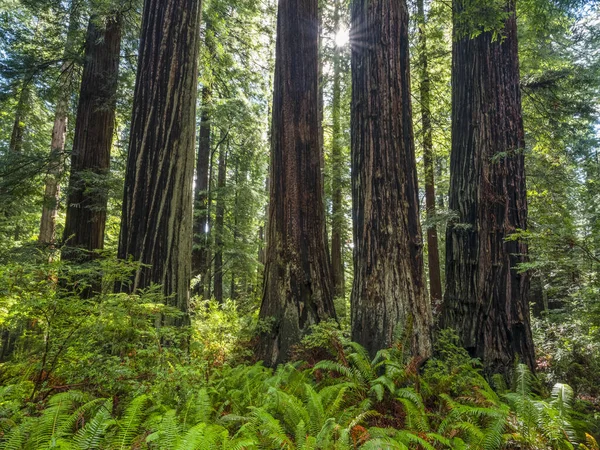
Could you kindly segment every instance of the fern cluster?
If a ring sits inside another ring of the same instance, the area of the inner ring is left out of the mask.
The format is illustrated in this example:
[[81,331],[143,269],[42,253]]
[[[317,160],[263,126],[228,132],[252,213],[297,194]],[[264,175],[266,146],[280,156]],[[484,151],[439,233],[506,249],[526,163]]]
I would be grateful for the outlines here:
[[563,383],[555,386],[549,399],[544,400],[534,397],[532,386],[533,376],[524,365],[516,369],[515,385],[513,391],[496,393],[479,373],[476,364],[457,348],[445,344],[440,358],[431,361],[420,371],[397,350],[381,351],[372,361],[364,349],[355,343],[347,343],[335,359],[323,360],[312,366],[299,362],[281,366],[274,372],[258,364],[216,368],[207,379],[195,378],[197,385],[189,390],[171,398],[159,395],[163,384],[129,399],[93,397],[89,394],[73,390],[55,394],[44,402],[26,407],[22,388],[8,387],[0,389],[1,432],[0,449],[162,449],[166,450],[219,449],[476,449],[487,450],[516,448],[529,449],[598,449],[595,439],[578,431],[572,419],[573,391]]

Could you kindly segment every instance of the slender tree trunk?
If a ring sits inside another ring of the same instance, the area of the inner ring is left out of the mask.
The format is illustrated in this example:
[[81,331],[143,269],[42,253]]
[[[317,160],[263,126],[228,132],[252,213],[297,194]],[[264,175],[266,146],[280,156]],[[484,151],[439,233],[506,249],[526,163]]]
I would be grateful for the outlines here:
[[119,16],[106,19],[103,27],[98,24],[98,17],[92,17],[88,25],[84,67],[76,119],[67,202],[67,210],[64,237],[65,246],[62,251],[62,259],[82,262],[90,260],[97,256],[92,252],[103,248],[108,194],[104,188],[97,185],[98,179],[108,176],[110,167],[110,155],[114,130],[116,101],[121,35],[121,20]]
[[[342,239],[345,226],[343,203],[343,174],[344,168],[341,117],[341,79],[342,75],[341,62],[341,49],[336,45],[334,53],[332,108],[332,146],[331,150],[332,180],[332,223],[331,256],[334,291],[335,297],[345,297],[345,283]],[[335,32],[339,31],[340,21],[340,9],[339,0],[335,0],[334,11],[334,28]]]
[[[17,159],[22,155],[25,129],[25,124],[26,116],[30,113],[31,91],[30,81],[25,79],[22,84],[19,99],[15,113],[15,119],[9,144],[9,153],[11,158]],[[4,214],[7,220],[11,219],[15,226],[14,233],[14,241],[20,241],[22,228],[18,216],[14,216],[11,212],[12,208],[8,204]]]
[[352,137],[353,206],[354,230],[354,282],[352,296],[352,338],[366,348],[371,355],[393,344],[400,331],[405,335],[415,358],[427,358],[431,353],[431,306],[428,300],[423,263],[423,246],[419,216],[419,205],[410,95],[408,20],[407,6],[405,0],[355,0],[352,7]]
[[220,150],[219,155],[218,170],[217,191],[215,223],[215,246],[214,269],[214,297],[219,303],[223,303],[223,258],[224,236],[225,197],[226,177],[227,164],[228,148],[223,145]]
[[443,326],[455,328],[471,356],[481,358],[487,373],[510,373],[517,355],[533,369],[534,363],[534,350],[531,333],[528,301],[529,279],[528,274],[518,272],[517,265],[526,260],[527,248],[524,242],[507,238],[516,231],[527,227],[527,207],[524,162],[524,135],[521,108],[516,20],[514,2],[509,2],[506,7],[509,15],[503,30],[503,39],[494,39],[491,32],[482,33],[472,39],[458,26],[465,7],[463,0],[454,2],[455,36],[453,47],[452,100],[453,108],[450,195],[449,206],[459,217],[448,226],[446,252],[447,281],[443,309]]
[[73,75],[73,65],[71,61],[75,36],[79,23],[79,3],[72,0],[63,63],[61,69],[60,83],[58,89],[58,97],[55,110],[55,117],[53,126],[48,169],[47,173],[38,241],[41,245],[50,247],[54,245],[55,241],[56,222],[60,197],[60,181],[64,172],[65,146],[67,131],[69,101],[72,93]]
[[206,299],[210,299],[212,290],[212,271],[213,257],[212,253],[214,240],[213,241],[214,234],[212,228],[213,228],[212,215],[213,193],[214,175],[213,177],[214,167],[214,154],[221,144],[220,142],[214,149],[211,148],[209,163],[208,191],[207,194],[207,217],[206,226],[208,230],[206,241],[206,270],[204,274],[204,293],[203,297]]
[[324,59],[323,52],[323,18],[324,0],[319,0],[318,9],[318,47],[319,51],[318,66],[318,130],[320,154],[321,176],[321,184],[324,190],[325,182],[325,171],[324,173],[325,161],[324,134],[324,91],[325,81],[323,67]]
[[[193,195],[192,191],[195,151],[195,131],[198,63],[201,5],[201,0],[145,0],[131,128],[118,256],[123,259],[131,257],[147,266],[137,268],[130,284],[122,284],[119,289],[131,292],[159,283],[169,304],[187,313],[189,309],[189,294],[191,274]],[[189,320],[185,317],[176,324],[185,324]]]
[[[425,178],[426,208],[427,219],[430,221],[436,217],[436,202],[434,168],[434,158],[430,107],[431,95],[430,78],[428,64],[426,33],[425,28],[426,24],[424,6],[424,0],[417,0],[417,8],[419,32],[419,63],[421,116],[423,135],[423,155]],[[429,224],[427,230],[429,282],[431,300],[434,312],[440,311],[442,296],[442,287],[439,252],[437,226]]]
[[31,89],[28,80],[24,80],[20,90],[19,99],[15,114],[15,119],[11,135],[9,146],[9,152],[13,154],[16,153],[21,153],[23,148],[23,141],[24,137],[26,116],[29,110],[31,98]]
[[327,250],[319,136],[318,85],[318,0],[280,0],[278,14],[275,81],[273,107],[270,199],[264,289],[259,318],[267,321],[271,328],[259,336],[257,354],[267,365],[272,366],[288,359],[291,350],[309,330],[310,326],[324,319],[335,317],[330,261]]
[[199,140],[199,146],[196,167],[195,205],[196,211],[194,215],[194,241],[192,257],[192,270],[193,276],[200,276],[202,281],[197,284],[196,292],[204,295],[205,289],[205,278],[209,261],[208,246],[209,248],[209,230],[207,229],[208,215],[208,205],[209,171],[211,147],[211,114],[210,105],[212,94],[211,86],[204,86],[202,90],[202,107]]
[[[239,202],[239,160],[236,158],[234,173],[234,189],[233,218],[232,249],[237,249],[239,234],[239,218],[238,214]],[[233,300],[237,299],[237,294],[236,275],[233,269],[231,271],[231,283],[230,287],[229,298]]]

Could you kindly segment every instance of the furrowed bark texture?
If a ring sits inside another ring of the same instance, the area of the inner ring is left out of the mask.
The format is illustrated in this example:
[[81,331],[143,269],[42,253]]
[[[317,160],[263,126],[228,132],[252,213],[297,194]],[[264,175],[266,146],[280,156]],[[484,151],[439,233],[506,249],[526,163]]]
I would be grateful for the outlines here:
[[335,316],[331,270],[327,246],[321,172],[318,113],[318,0],[279,0],[275,81],[273,106],[270,198],[263,298],[260,311],[260,319],[269,319],[270,331],[260,334],[256,353],[267,365],[272,366],[286,360],[293,346],[299,343],[311,325]]
[[[331,259],[335,297],[345,297],[345,283],[342,239],[345,227],[343,204],[343,175],[344,168],[341,119],[341,79],[342,73],[340,48],[336,46],[334,56],[332,104],[332,145],[331,149],[332,179],[332,216]],[[334,11],[334,30],[338,30],[340,22],[340,9],[339,0],[335,0]]]
[[[130,257],[149,266],[138,269],[129,285],[122,285],[121,289],[131,292],[157,283],[162,285],[163,293],[170,297],[168,303],[186,313],[189,308],[189,289],[191,274],[192,232],[192,192],[195,150],[195,121],[197,89],[197,75],[201,5],[201,0],[146,0],[144,4],[141,39],[130,138],[118,256],[124,259]],[[177,323],[188,322],[185,318]]]
[[[459,217],[449,225],[447,232],[446,257],[447,282],[443,310],[442,325],[456,330],[472,356],[481,358],[487,373],[509,373],[517,354],[530,368],[534,367],[534,350],[531,333],[528,301],[529,279],[525,273],[518,273],[516,265],[526,260],[527,248],[523,241],[506,239],[518,229],[527,229],[527,207],[524,162],[524,134],[522,122],[516,21],[514,3],[506,5],[510,15],[505,24],[503,40],[492,40],[492,33],[483,33],[473,39],[457,34],[453,47],[452,100],[453,105],[451,171],[449,206]],[[463,3],[459,0],[454,4],[455,16],[462,11]]]
[[[419,45],[420,59],[419,63],[420,83],[421,118],[423,137],[423,155],[425,178],[426,208],[427,218],[431,220],[435,217],[436,209],[434,166],[434,156],[430,107],[431,101],[431,89],[428,65],[425,16],[423,0],[417,0],[417,8],[419,31]],[[439,254],[437,226],[429,224],[427,231],[429,282],[430,294],[433,310],[438,313],[441,308],[442,294],[442,284]]]
[[354,241],[354,255],[355,275],[351,302],[352,322],[352,338],[366,348],[371,355],[393,344],[398,326],[410,340],[413,356],[426,359],[431,353],[431,308],[426,290],[423,262],[423,247],[418,208],[418,192],[410,96],[408,19],[405,0],[355,0],[352,7],[352,150]]
[[64,237],[65,246],[62,251],[62,259],[83,262],[94,258],[93,250],[103,249],[108,195],[106,190],[89,182],[91,176],[107,177],[110,167],[110,155],[114,130],[116,101],[121,35],[121,19],[117,17],[106,20],[104,28],[96,23],[96,18],[91,19],[88,26],[84,68],[81,85],[75,128],[67,202],[67,210]]
[[194,197],[195,212],[194,215],[194,237],[192,259],[192,272],[193,276],[200,276],[201,280],[195,289],[198,294],[205,295],[205,279],[208,269],[209,260],[208,255],[208,230],[207,232],[208,210],[209,168],[211,148],[211,116],[210,103],[212,95],[210,86],[204,86],[202,90],[202,107],[199,137],[199,145],[196,166],[196,181]]

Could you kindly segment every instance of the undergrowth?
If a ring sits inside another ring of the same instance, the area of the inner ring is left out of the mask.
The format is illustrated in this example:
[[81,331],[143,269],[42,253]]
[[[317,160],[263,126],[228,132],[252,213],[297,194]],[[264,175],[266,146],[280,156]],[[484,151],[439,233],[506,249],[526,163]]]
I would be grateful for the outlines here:
[[480,372],[478,361],[471,359],[450,330],[439,333],[433,358],[424,364],[411,358],[401,338],[393,348],[380,351],[373,359],[334,322],[320,323],[294,352],[294,362],[271,370],[252,360],[251,344],[255,321],[235,303],[198,302],[195,306],[196,315],[187,331],[156,325],[162,318],[177,313],[165,306],[155,288],[137,295],[105,293],[84,301],[71,290],[61,290],[56,276],[25,270],[21,267],[0,271],[0,321],[3,343],[12,345],[12,356],[0,365],[0,449],[123,449],[428,449],[559,449],[600,450],[590,431],[593,427],[578,413],[572,388],[558,382],[548,392],[524,365],[516,366],[510,387],[500,378],[492,380],[493,389]]

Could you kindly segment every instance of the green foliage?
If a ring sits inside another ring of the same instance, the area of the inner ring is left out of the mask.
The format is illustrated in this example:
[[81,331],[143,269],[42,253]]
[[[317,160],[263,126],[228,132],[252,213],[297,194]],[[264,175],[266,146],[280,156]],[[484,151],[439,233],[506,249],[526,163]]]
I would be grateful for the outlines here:
[[[558,383],[547,401],[534,397],[531,390],[533,377],[524,366],[517,367],[514,390],[498,395],[483,379],[474,361],[456,345],[456,336],[450,331],[442,332],[436,346],[436,357],[419,370],[413,360],[406,361],[400,346],[381,351],[372,361],[363,348],[343,337],[343,332],[332,324],[321,325],[304,343],[310,351],[333,342],[330,358],[309,365],[302,361],[280,366],[274,372],[258,364],[230,364],[240,358],[234,354],[215,365],[212,352],[193,352],[184,358],[164,349],[147,355],[141,350],[154,319],[132,312],[141,306],[130,299],[129,309],[111,309],[111,319],[119,324],[120,317],[137,321],[136,329],[147,329],[142,334],[119,335],[121,349],[134,342],[139,351],[119,360],[144,379],[115,386],[110,377],[101,378],[99,366],[77,385],[85,390],[71,390],[43,383],[35,390],[37,369],[25,376],[14,373],[18,362],[0,365],[7,382],[0,392],[1,430],[0,449],[40,449],[44,448],[97,449],[312,449],[396,448],[407,449],[503,449],[516,443],[530,449],[573,448],[579,441],[590,447],[593,438],[585,436],[586,424],[573,421],[573,391],[566,385]],[[82,379],[62,366],[72,364],[69,359],[58,358],[54,372],[70,384]],[[94,353],[107,370],[111,370],[103,348],[98,347]],[[83,348],[74,334],[69,350],[76,353]],[[197,336],[192,333],[190,347],[195,349]],[[152,361],[157,365],[151,373],[148,366]],[[216,317],[215,323],[224,322],[223,317]],[[226,320],[234,323],[235,313]]]

